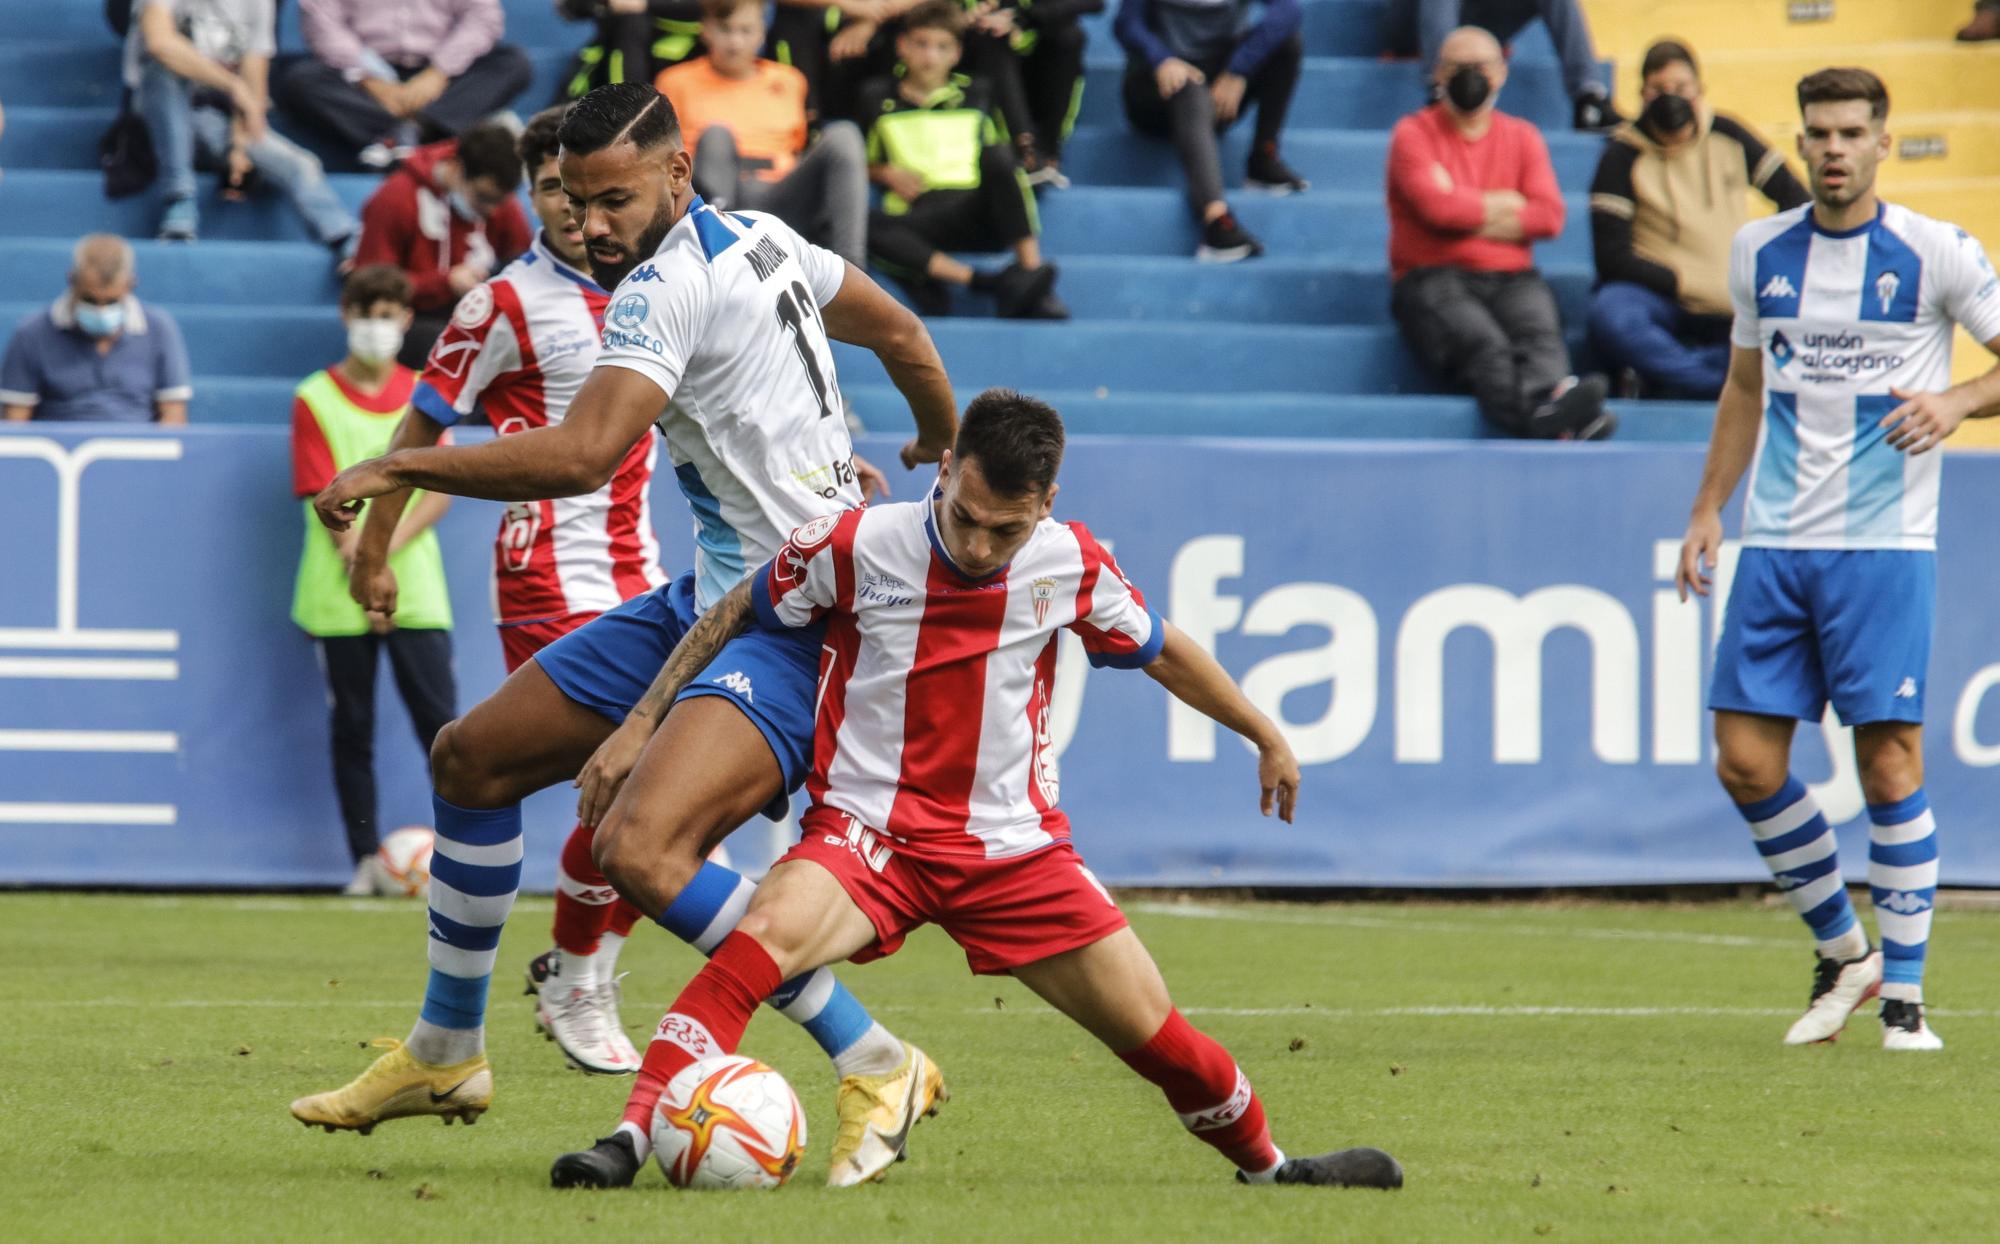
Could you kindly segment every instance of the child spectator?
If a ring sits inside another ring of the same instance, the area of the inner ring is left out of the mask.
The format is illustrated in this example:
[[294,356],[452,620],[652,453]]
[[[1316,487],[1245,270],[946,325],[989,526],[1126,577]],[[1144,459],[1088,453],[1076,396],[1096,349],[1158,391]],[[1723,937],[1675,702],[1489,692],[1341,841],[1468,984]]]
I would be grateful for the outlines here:
[[[1000,316],[1019,318],[1067,318],[1067,309],[1051,294],[1057,270],[1042,259],[1032,191],[1000,136],[985,83],[953,73],[962,51],[963,11],[950,0],[928,0],[907,13],[897,44],[901,76],[873,81],[863,92],[871,179],[884,188],[882,208],[870,217],[868,244],[872,256],[901,279],[922,312],[941,314],[948,303],[947,284],[992,293]],[[1015,260],[997,272],[978,271],[945,253],[950,250],[990,250],[1011,247]]]
[[763,0],[702,0],[701,31],[707,54],[661,72],[655,85],[669,98],[679,118],[685,145],[694,152],[693,180],[700,193],[717,207],[769,211],[809,238],[858,265],[864,263],[868,208],[868,169],[861,131],[850,121],[829,121],[814,141],[808,143],[807,82],[800,70],[758,56],[766,35]]
[[362,526],[335,534],[316,520],[311,499],[342,469],[386,451],[414,390],[415,374],[394,360],[411,318],[411,280],[394,266],[378,265],[357,269],[343,285],[340,312],[348,332],[349,351],[341,361],[308,377],[297,387],[292,414],[293,493],[303,501],[305,530],[292,607],[292,620],[317,642],[329,693],[334,782],[355,871],[347,893],[373,893],[377,808],[374,768],[374,692],[380,652],[386,647],[397,686],[426,757],[436,733],[456,714],[450,631],[452,621],[440,549],[432,526],[450,504],[447,495],[417,492],[408,506],[390,545],[389,567],[396,573],[399,591],[394,619],[364,612],[349,595],[347,570]]
[[570,21],[595,23],[595,38],[577,51],[555,102],[565,103],[581,97],[598,86],[653,81],[662,70],[687,61],[701,51],[698,0],[555,0],[558,14]]
[[474,127],[461,137],[420,148],[388,176],[363,207],[361,237],[355,260],[360,265],[387,263],[404,271],[412,282],[415,320],[404,340],[399,360],[406,367],[420,367],[460,297],[528,248],[532,237],[524,212],[514,192],[523,174],[513,134],[503,125],[489,123]]
[[1066,188],[1069,183],[1060,170],[1061,147],[1071,131],[1080,102],[1086,37],[1078,18],[1104,10],[1104,0],[967,0],[971,20],[965,36],[965,63],[970,72],[992,83],[1001,117],[1012,136],[1020,163],[1031,185]]

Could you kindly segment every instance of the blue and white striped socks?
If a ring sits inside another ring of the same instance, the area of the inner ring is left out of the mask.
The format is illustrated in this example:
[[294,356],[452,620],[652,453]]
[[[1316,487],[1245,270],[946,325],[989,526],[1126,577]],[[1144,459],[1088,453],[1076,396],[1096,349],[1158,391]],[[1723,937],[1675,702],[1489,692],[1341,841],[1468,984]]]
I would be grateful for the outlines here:
[[406,1044],[412,1056],[422,1062],[443,1066],[460,1062],[481,1052],[488,988],[501,933],[520,886],[523,849],[522,816],[518,805],[495,809],[464,809],[433,795],[436,826],[429,898],[429,977],[421,1015]]
[[1804,784],[1790,774],[1779,791],[1766,799],[1738,806],[1777,885],[1812,930],[1818,954],[1842,961],[1866,953],[1867,943],[1841,877],[1835,836]]
[[[801,1025],[833,1061],[838,1074],[888,1074],[901,1063],[902,1042],[880,1025],[827,968],[822,967],[784,982],[766,1001],[787,1018]],[[660,918],[658,923],[705,955],[712,954],[745,913],[756,886],[738,872],[707,861]]]
[[1937,883],[1939,854],[1934,819],[1922,789],[1907,798],[1891,804],[1869,804],[1870,848],[1869,882],[1885,959],[1881,995],[1886,999],[1921,1002],[1922,980]]

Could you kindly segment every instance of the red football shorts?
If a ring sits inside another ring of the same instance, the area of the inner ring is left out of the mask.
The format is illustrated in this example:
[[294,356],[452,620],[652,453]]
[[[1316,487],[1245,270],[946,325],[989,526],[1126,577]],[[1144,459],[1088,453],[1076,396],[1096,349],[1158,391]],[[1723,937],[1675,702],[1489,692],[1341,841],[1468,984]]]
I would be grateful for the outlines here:
[[549,644],[599,616],[597,612],[583,612],[515,624],[503,624],[498,628],[507,672],[511,674]]
[[894,954],[909,933],[927,923],[937,924],[965,951],[971,971],[981,974],[1004,974],[1015,968],[1092,944],[1128,925],[1111,896],[1085,866],[1068,841],[1060,841],[1031,854],[1004,859],[956,858],[944,860],[917,857],[896,850],[892,841],[836,809],[816,807],[803,818],[803,839],[779,861],[808,860],[830,871],[875,928],[878,942],[851,957],[859,964]]

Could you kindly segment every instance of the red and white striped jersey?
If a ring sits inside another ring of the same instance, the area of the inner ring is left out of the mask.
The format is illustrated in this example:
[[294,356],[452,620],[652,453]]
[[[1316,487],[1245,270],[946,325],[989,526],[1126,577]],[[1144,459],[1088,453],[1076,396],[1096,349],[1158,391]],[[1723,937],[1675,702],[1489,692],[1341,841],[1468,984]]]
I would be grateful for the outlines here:
[[752,603],[766,628],[801,627],[826,619],[812,769],[806,786],[813,803],[847,812],[915,856],[1007,858],[1029,853],[1069,837],[1068,820],[1058,807],[1059,774],[1048,725],[1059,629],[1075,630],[1093,664],[1135,668],[1151,663],[1164,643],[1164,626],[1110,556],[1081,524],[1043,520],[1008,566],[985,579],[969,579],[955,568],[939,536],[931,502],[886,505],[818,519],[800,528],[752,581]]
[[[494,277],[466,293],[430,354],[412,402],[426,416],[448,426],[480,410],[501,436],[559,423],[596,362],[607,295],[590,277],[559,260],[538,233],[532,248]],[[495,546],[493,595],[496,620],[503,625],[606,610],[664,583],[648,493],[657,455],[654,437],[636,442],[606,487],[582,496],[510,504],[504,513]]]

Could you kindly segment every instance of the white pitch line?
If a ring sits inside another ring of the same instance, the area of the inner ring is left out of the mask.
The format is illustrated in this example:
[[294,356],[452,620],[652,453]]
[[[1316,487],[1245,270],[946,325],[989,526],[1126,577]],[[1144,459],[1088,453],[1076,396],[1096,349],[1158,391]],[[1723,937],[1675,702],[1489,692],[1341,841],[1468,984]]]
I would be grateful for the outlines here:
[[177,820],[177,807],[171,804],[0,802],[0,824],[174,825]]
[[179,662],[173,659],[74,657],[0,657],[0,678],[40,679],[175,680],[179,678]]
[[0,751],[148,753],[173,753],[179,750],[179,736],[173,731],[142,731],[39,729],[0,729]]
[[1552,926],[1496,921],[1490,924],[1349,914],[1333,911],[1261,911],[1195,904],[1142,902],[1127,904],[1127,910],[1148,915],[1243,922],[1340,927],[1411,932],[1430,932],[1473,937],[1500,935],[1571,938],[1593,940],[1651,942],[1730,947],[1798,947],[1799,940],[1755,936]]

